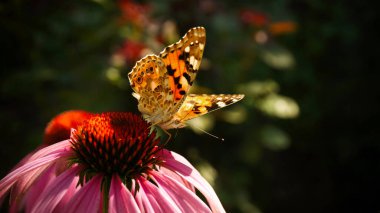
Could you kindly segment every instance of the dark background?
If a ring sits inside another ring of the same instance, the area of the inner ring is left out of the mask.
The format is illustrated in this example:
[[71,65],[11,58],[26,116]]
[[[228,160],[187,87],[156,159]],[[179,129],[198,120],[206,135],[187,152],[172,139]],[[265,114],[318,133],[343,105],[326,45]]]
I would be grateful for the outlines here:
[[1,178],[20,160],[41,143],[45,126],[50,119],[59,113],[71,109],[80,109],[95,112],[118,111],[132,111],[138,114],[136,101],[131,95],[131,90],[126,76],[136,61],[148,52],[158,53],[167,45],[174,42],[191,27],[204,26],[207,31],[207,43],[201,68],[193,92],[208,93],[245,93],[246,97],[243,101],[199,119],[194,125],[224,139],[224,143],[205,134],[198,134],[190,128],[171,131],[176,138],[167,147],[185,156],[212,182],[227,212],[379,212],[380,173],[379,108],[378,78],[379,66],[379,36],[375,35],[378,9],[370,2],[299,0],[218,1],[214,0],[184,1],[151,1],[63,0],[59,1],[37,0],[6,0],[0,2],[0,88]]

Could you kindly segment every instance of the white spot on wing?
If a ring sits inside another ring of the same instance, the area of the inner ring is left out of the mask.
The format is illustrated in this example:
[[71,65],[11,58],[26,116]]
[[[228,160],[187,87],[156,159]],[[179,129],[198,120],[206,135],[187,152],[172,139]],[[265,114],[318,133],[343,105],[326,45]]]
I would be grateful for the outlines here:
[[190,53],[190,47],[188,46],[183,50],[188,53],[189,51]]
[[225,107],[226,106],[225,102],[220,101],[216,103],[218,106],[219,107]]
[[139,100],[141,96],[140,95],[140,94],[133,92],[132,95],[134,97],[138,100]]
[[194,55],[193,57],[192,55],[190,58],[190,62],[189,60],[190,64],[193,64],[191,65],[196,66],[194,65],[195,59]]
[[191,56],[189,60],[189,63],[194,66],[192,67],[197,70],[198,69],[200,64],[198,60],[194,58],[196,57],[192,56]]
[[199,46],[200,50],[203,50],[205,45],[202,43],[200,43]]
[[185,89],[188,87],[188,82],[186,78],[182,76],[181,75],[180,81],[179,81]]

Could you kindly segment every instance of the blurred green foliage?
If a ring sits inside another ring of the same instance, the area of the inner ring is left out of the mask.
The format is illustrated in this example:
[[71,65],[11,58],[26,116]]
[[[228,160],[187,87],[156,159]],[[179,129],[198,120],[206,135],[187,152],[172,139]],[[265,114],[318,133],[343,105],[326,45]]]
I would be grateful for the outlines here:
[[[117,111],[138,111],[126,75],[137,60],[147,53],[158,53],[167,45],[178,40],[190,27],[203,26],[207,29],[207,43],[201,67],[193,93],[243,93],[247,96],[243,101],[191,122],[192,127],[172,131],[176,138],[167,146],[189,159],[214,186],[228,212],[379,212],[380,144],[378,134],[379,96],[375,74],[378,70],[378,37],[373,34],[378,16],[375,7],[366,2],[278,0],[274,1],[223,1],[209,0],[111,1],[104,0],[60,1],[34,0],[5,0],[0,3],[0,44],[1,48],[0,71],[1,171],[2,177],[25,155],[40,144],[45,126],[52,117],[65,110],[80,109],[94,112]],[[226,140],[223,142],[200,132],[196,126]]]

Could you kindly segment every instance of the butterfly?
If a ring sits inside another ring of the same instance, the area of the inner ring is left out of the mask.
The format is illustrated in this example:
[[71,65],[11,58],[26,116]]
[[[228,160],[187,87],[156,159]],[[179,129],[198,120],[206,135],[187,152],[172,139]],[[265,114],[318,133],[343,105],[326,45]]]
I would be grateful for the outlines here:
[[166,132],[167,129],[182,128],[186,126],[186,121],[224,107],[243,99],[244,94],[188,94],[190,88],[193,84],[199,69],[206,42],[206,32],[204,27],[196,27],[191,29],[177,42],[168,46],[158,55],[148,55],[137,62],[128,76],[130,84],[134,92],[132,94],[138,101],[138,109],[142,113],[144,118],[153,125],[158,125]]

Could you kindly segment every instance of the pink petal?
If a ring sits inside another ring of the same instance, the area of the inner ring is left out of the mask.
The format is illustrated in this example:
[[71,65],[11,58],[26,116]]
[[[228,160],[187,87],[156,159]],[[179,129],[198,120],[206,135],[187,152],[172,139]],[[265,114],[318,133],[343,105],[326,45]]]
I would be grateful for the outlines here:
[[70,140],[65,140],[54,144],[40,149],[30,156],[29,161],[54,153],[58,152],[59,153],[61,152],[70,150],[71,146]]
[[[76,185],[79,179],[76,175],[79,171],[79,167],[74,167],[64,172],[60,175],[52,182],[48,185],[46,189],[43,191],[41,195],[37,194],[34,194],[34,196],[39,196],[39,197],[32,209],[31,212],[52,212],[64,196],[67,191],[70,187],[70,185]],[[33,196],[33,194],[30,195]]]
[[136,202],[139,208],[143,212],[144,208],[143,199],[141,193],[137,190],[136,189],[136,184],[138,184],[138,181],[133,179],[132,182],[131,192],[134,196]]
[[51,166],[51,167],[47,169],[33,185],[30,189],[26,194],[24,199],[26,202],[26,212],[30,212],[32,208],[38,199],[41,194],[42,191],[56,178],[55,171],[56,167],[55,166]]
[[118,175],[114,175],[112,178],[109,196],[109,213],[132,212],[138,213],[141,211],[140,210],[133,196],[130,192],[125,186],[120,179]]
[[[31,184],[29,179],[35,180],[38,176],[36,178],[36,175],[32,176],[31,175],[34,171],[39,169],[43,170],[49,166],[56,160],[60,158],[68,156],[70,153],[66,151],[66,152],[60,151],[62,152],[53,152],[42,157],[36,159],[30,160],[23,165],[15,169],[0,181],[0,199],[4,196],[7,191],[18,181],[22,178],[24,182],[25,180],[26,182]],[[28,184],[27,184],[23,186],[22,185],[20,190],[23,191]]]
[[[17,181],[17,185],[12,191],[12,199],[19,195],[29,187],[35,180],[39,176],[34,174],[39,174],[50,165],[41,166],[40,168],[31,169],[35,171],[31,171],[29,170],[24,172],[28,172],[28,176],[20,177],[23,175],[18,173],[22,170],[16,170],[29,163],[33,162],[41,157],[45,157],[55,155],[59,153],[63,156],[67,154],[67,149],[72,144],[67,140],[44,148],[33,152],[29,154],[20,161],[14,168],[11,173],[0,181],[0,200],[13,184]],[[4,180],[5,187],[1,184]],[[46,164],[50,162],[46,161]],[[31,166],[33,164],[28,164]],[[28,167],[23,167],[24,169]],[[53,160],[55,159],[50,159]]]
[[81,186],[80,185],[78,186],[77,184],[79,180],[79,177],[77,177],[73,179],[73,184],[70,184],[66,192],[62,198],[60,200],[58,204],[54,209],[54,211],[55,213],[60,212],[65,208],[67,204],[78,190],[80,190]]
[[161,154],[164,160],[164,161],[162,166],[167,168],[175,172],[183,177],[187,181],[193,185],[204,195],[208,202],[213,212],[225,212],[225,211],[220,201],[215,192],[211,186],[200,174],[185,158],[173,152],[170,152],[166,150],[162,150]]
[[153,199],[152,201],[148,198],[147,194],[142,186],[142,185],[145,180],[143,179],[135,181],[137,182],[135,183],[141,186],[140,187],[136,194],[135,198],[142,212],[162,212],[162,211],[157,202]]
[[74,212],[83,213],[88,212],[90,213],[99,212],[101,204],[101,199],[102,195],[101,184],[103,177],[102,175],[98,175],[96,176],[95,176],[80,189],[71,199],[67,204],[65,209],[61,212],[69,213]]
[[181,212],[212,212],[209,208],[195,193],[184,186],[183,183],[175,179],[170,176],[163,174],[159,172],[153,171],[152,175],[159,188],[162,188],[172,199],[177,205],[180,208]]
[[45,169],[46,170],[52,166],[50,165],[54,163],[53,162],[50,164],[45,165],[33,170],[24,175],[19,177],[17,181],[14,185],[11,190],[10,200],[17,200],[24,195],[25,192],[29,190],[33,183],[34,184],[36,180],[40,179],[41,174],[45,173]]
[[12,171],[17,168],[23,165],[24,164],[29,161],[29,160],[36,152],[42,148],[43,147],[37,147],[36,150],[35,150],[28,154],[19,162],[15,165],[11,171]]
[[171,170],[168,169],[164,167],[160,167],[160,173],[163,173],[167,175],[181,183],[182,185],[186,187],[190,190],[194,192],[195,192],[195,189],[193,185],[192,185],[188,182],[181,176]]
[[153,184],[149,181],[145,179],[143,181],[141,178],[140,182],[140,186],[141,186],[140,190],[143,190],[148,200],[154,209],[154,212],[181,212],[177,205],[176,204],[167,193],[163,191],[164,190],[160,188]]

